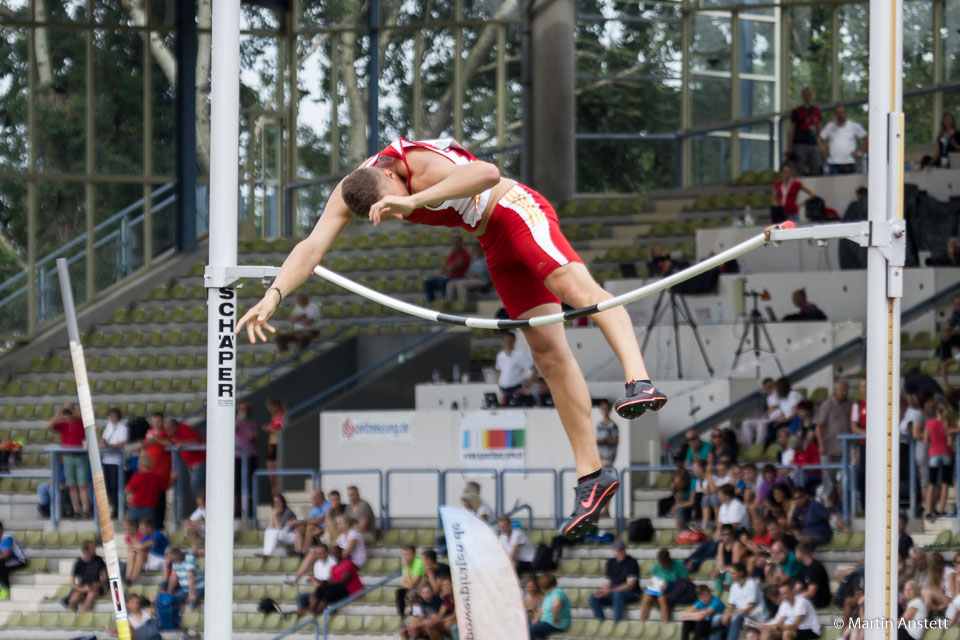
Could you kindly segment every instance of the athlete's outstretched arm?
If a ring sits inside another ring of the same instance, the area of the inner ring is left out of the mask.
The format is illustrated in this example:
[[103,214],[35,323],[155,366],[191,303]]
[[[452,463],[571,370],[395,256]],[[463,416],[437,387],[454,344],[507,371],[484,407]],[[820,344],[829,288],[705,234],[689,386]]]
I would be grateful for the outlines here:
[[472,197],[499,184],[501,177],[496,165],[481,161],[474,161],[467,164],[457,165],[431,151],[423,150],[409,150],[407,154],[407,160],[414,177],[411,185],[414,193],[408,196],[387,195],[370,207],[370,219],[376,226],[383,220],[391,217],[406,216],[415,209],[425,206],[434,206],[446,200]]
[[327,200],[324,210],[310,235],[295,246],[282,265],[280,272],[263,298],[246,313],[237,324],[236,334],[245,326],[251,344],[259,339],[265,342],[269,339],[263,332],[263,327],[274,334],[276,329],[267,322],[275,311],[282,297],[286,298],[311,274],[314,268],[318,265],[337,237],[350,221],[352,214],[341,196],[341,188],[339,184]]

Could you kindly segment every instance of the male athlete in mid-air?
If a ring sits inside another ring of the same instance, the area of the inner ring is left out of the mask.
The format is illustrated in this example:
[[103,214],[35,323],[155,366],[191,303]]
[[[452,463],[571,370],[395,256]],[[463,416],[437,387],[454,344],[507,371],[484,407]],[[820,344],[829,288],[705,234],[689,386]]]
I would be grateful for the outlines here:
[[[354,216],[369,219],[375,227],[392,218],[432,226],[460,228],[475,235],[484,250],[492,282],[510,318],[527,318],[560,312],[560,301],[579,309],[612,297],[596,282],[561,232],[556,214],[550,204],[533,189],[501,176],[496,165],[480,161],[453,139],[413,141],[400,138],[345,177],[333,191],[312,233],[292,250],[265,296],[238,321],[237,333],[245,326],[251,342],[268,339],[262,330],[276,331],[268,322],[281,300],[289,296],[312,272]],[[549,389],[573,449],[578,477],[574,510],[561,526],[560,534],[571,539],[580,539],[594,527],[602,510],[618,489],[617,471],[601,465],[590,415],[591,398],[585,379],[570,350],[561,323],[523,329],[531,354]],[[619,416],[633,420],[648,410],[659,410],[668,398],[651,384],[628,313],[620,306],[592,316],[624,368],[627,394],[614,405]]]

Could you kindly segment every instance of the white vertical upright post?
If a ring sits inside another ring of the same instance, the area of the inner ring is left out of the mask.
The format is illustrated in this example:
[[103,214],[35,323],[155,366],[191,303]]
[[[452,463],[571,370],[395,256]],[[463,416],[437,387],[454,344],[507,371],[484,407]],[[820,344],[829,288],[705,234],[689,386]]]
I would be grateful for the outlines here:
[[222,277],[223,268],[236,266],[237,250],[239,135],[239,56],[240,0],[216,0],[212,9],[211,123],[209,260],[206,280],[208,311],[207,409],[207,468],[206,483],[207,513],[204,624],[204,638],[230,638],[232,634],[234,475],[234,448],[236,376],[235,366],[236,345],[233,333],[236,321],[236,293]]
[[899,320],[902,289],[902,252],[898,254],[894,229],[902,219],[903,185],[902,47],[902,0],[870,0],[869,59],[869,128],[870,142],[868,188],[868,218],[871,224],[871,239],[868,251],[867,336],[867,438],[865,512],[866,527],[865,550],[865,617],[871,621],[894,621],[889,627],[871,627],[866,633],[867,640],[895,639],[897,635],[897,514],[899,502],[898,472],[899,460]]

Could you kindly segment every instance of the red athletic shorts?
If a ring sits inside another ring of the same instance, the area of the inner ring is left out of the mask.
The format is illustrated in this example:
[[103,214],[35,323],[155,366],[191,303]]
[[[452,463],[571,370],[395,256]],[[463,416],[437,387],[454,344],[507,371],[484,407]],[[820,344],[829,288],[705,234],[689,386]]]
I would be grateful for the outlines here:
[[546,277],[559,267],[569,263],[582,261],[561,232],[556,213],[548,201],[532,189],[518,184],[508,191],[497,203],[484,234],[478,238],[485,254],[492,283],[510,317],[515,319],[530,309],[543,304],[561,302],[543,284]]

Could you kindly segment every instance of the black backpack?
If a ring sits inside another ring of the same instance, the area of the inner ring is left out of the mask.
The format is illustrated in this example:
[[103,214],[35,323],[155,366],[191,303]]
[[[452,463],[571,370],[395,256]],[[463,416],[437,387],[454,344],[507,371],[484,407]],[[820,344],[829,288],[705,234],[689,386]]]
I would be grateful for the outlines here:
[[817,195],[806,200],[804,204],[807,221],[823,221],[825,217],[825,201]]
[[630,522],[628,526],[628,536],[631,543],[646,543],[652,541],[654,536],[654,529],[650,518],[640,518]]
[[277,602],[270,598],[262,598],[258,605],[258,612],[269,615],[274,613],[279,614],[283,618],[287,615],[281,609]]

